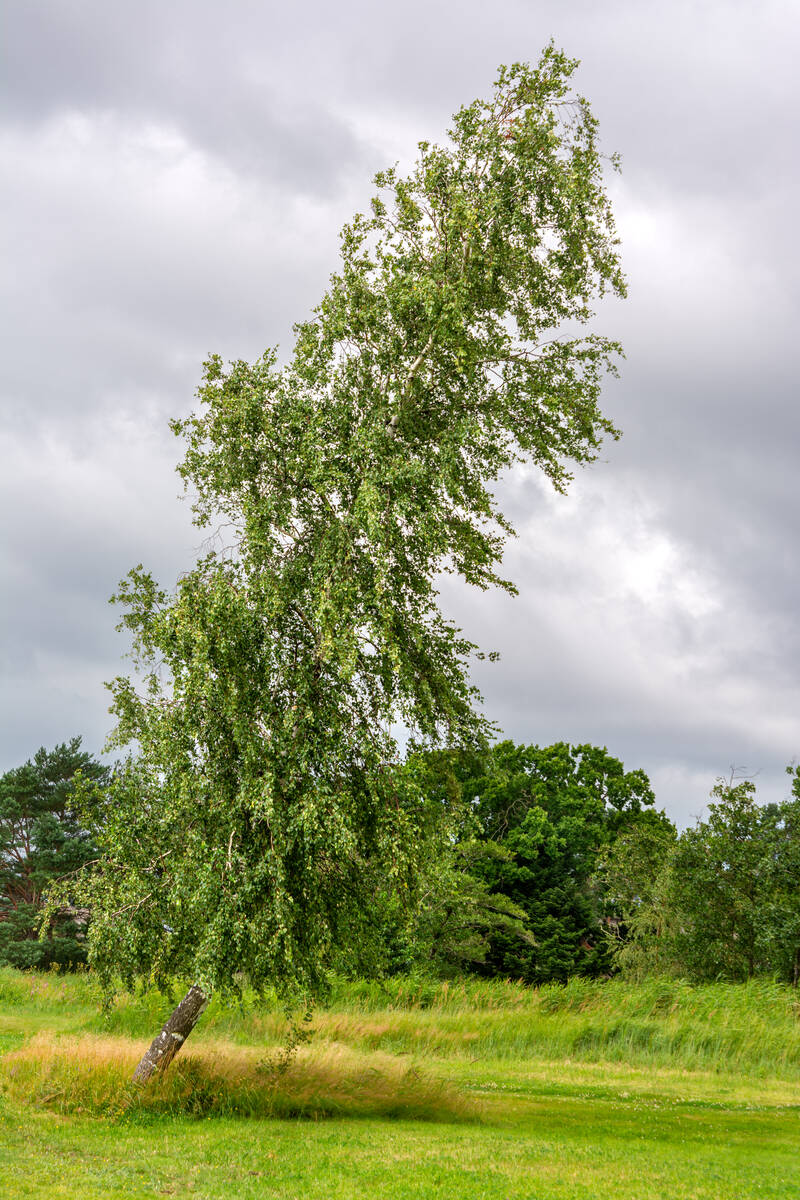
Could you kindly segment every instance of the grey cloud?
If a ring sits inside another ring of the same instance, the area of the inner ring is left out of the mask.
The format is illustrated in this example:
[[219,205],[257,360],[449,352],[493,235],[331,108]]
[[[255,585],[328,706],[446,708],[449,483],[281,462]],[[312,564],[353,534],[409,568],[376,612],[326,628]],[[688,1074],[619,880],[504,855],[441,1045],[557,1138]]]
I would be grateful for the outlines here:
[[5,467],[0,485],[0,509],[7,517],[0,562],[4,585],[0,599],[0,626],[5,632],[0,648],[0,761],[10,764],[23,759],[39,745],[82,733],[97,751],[110,728],[103,682],[122,671],[126,639],[114,630],[119,617],[107,602],[122,575],[141,560],[160,578],[171,580],[195,558],[201,537],[190,525],[188,508],[177,501],[179,482],[173,471],[173,458],[151,424],[96,417],[94,430],[79,451],[62,441],[57,429],[40,429],[37,440],[18,432],[4,436],[0,448]]
[[170,116],[201,143],[231,150],[240,163],[267,161],[277,171],[291,162],[300,173],[326,181],[356,149],[332,114],[344,100],[393,115],[398,110],[445,121],[455,104],[486,88],[498,62],[535,57],[550,38],[585,61],[580,83],[624,147],[632,170],[715,190],[757,182],[775,141],[792,133],[794,63],[791,7],[779,0],[759,5],[677,2],[659,9],[630,0],[600,7],[588,0],[566,6],[557,2],[485,4],[467,0],[458,11],[410,0],[402,16],[360,0],[339,7],[318,2],[293,7],[234,0],[224,7],[181,0],[169,5],[143,0],[137,5],[11,1],[6,19],[5,105],[12,115],[41,118],[58,107],[107,107]]
[[[246,12],[185,3],[124,5],[39,3],[13,5],[7,20],[4,103],[7,116],[22,122],[39,121],[61,111],[129,112],[144,120],[163,120],[244,174],[259,175],[301,191],[323,195],[338,187],[344,172],[364,158],[364,150],[344,123],[338,120],[296,59],[282,69],[268,10],[262,9],[255,36],[248,36],[237,17],[256,15]],[[281,85],[289,78],[294,96],[288,104]]]
[[107,405],[141,410],[141,395],[163,397],[162,412],[173,412],[190,402],[203,356],[218,349],[228,357],[257,354],[271,342],[288,340],[292,320],[304,316],[318,297],[322,264],[333,268],[342,207],[313,205],[294,193],[242,181],[216,160],[170,132],[115,118],[58,118],[24,139],[15,128],[0,139],[0,161],[8,216],[4,258],[10,269],[0,287],[11,351],[0,367],[3,391],[19,422],[31,424],[45,416],[74,429],[76,415]]
[[96,748],[109,727],[102,681],[118,672],[124,644],[105,600],[122,573],[141,559],[168,583],[197,550],[172,469],[179,448],[166,430],[166,416],[188,410],[206,352],[252,358],[268,345],[289,342],[291,325],[316,303],[336,262],[337,230],[368,199],[370,173],[397,157],[408,160],[419,137],[440,138],[454,107],[487,90],[499,62],[535,57],[550,38],[584,61],[577,82],[596,108],[605,147],[622,152],[625,172],[614,188],[631,298],[600,308],[597,327],[623,341],[628,356],[620,382],[609,381],[604,402],[625,433],[576,484],[574,497],[553,501],[524,474],[501,484],[521,536],[509,549],[507,572],[521,588],[519,598],[446,591],[447,605],[482,646],[503,651],[502,662],[475,669],[490,714],[510,736],[529,741],[595,741],[652,774],[673,812],[685,819],[703,807],[712,778],[734,765],[760,770],[766,795],[782,794],[781,766],[800,753],[796,527],[800,488],[794,460],[800,432],[793,364],[798,313],[795,220],[796,9],[787,3],[611,4],[468,0],[457,10],[410,0],[402,16],[373,4],[267,6],[234,0],[228,5],[11,0],[6,12],[0,159],[4,196],[2,306],[7,347],[0,361],[3,451],[3,713],[0,766],[20,761],[40,745],[81,731]]
[[726,577],[692,559],[692,545],[666,541],[670,555],[658,565],[658,539],[665,535],[647,511],[640,522],[616,515],[636,508],[636,494],[617,484],[605,506],[608,489],[598,476],[583,498],[560,501],[566,511],[547,520],[538,509],[507,556],[507,572],[522,588],[518,598],[494,597],[445,588],[444,594],[455,619],[483,648],[500,650],[501,662],[477,664],[474,676],[485,697],[485,710],[509,737],[543,744],[557,740],[604,743],[630,766],[643,766],[665,781],[677,771],[705,779],[704,791],[687,796],[673,789],[659,797],[684,822],[703,806],[713,780],[734,765],[759,773],[771,799],[784,784],[782,771],[800,741],[800,682],[774,647],[776,629],[762,627],[747,595],[738,595]]

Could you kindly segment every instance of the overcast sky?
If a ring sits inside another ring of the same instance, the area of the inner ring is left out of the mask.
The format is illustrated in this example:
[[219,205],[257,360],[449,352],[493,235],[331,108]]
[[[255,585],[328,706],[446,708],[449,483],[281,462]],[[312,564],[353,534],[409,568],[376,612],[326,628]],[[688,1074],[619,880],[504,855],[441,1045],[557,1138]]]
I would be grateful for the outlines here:
[[402,4],[176,0],[5,0],[0,138],[2,290],[0,541],[0,770],[77,733],[98,752],[111,725],[103,682],[123,670],[126,644],[107,601],[119,578],[140,560],[166,584],[191,563],[199,545],[173,469],[180,453],[166,420],[190,410],[205,354],[253,358],[269,345],[290,345],[290,327],[316,304],[336,263],[338,229],[371,196],[370,176],[395,160],[411,162],[418,139],[441,140],[454,109],[489,90],[498,64],[536,57],[550,39],[583,62],[577,81],[599,118],[604,149],[621,153],[624,174],[611,180],[630,298],[602,307],[596,328],[623,341],[627,356],[621,379],[606,386],[605,408],[624,431],[563,498],[523,471],[502,485],[519,533],[505,560],[519,598],[449,588],[444,602],[470,635],[503,658],[478,674],[488,713],[515,740],[594,742],[651,775],[659,802],[681,824],[703,811],[714,779],[735,767],[757,777],[761,799],[781,799],[789,787],[783,768],[800,755],[800,629],[797,618],[800,413],[797,406],[799,8],[795,0],[650,3],[646,0],[467,0]]

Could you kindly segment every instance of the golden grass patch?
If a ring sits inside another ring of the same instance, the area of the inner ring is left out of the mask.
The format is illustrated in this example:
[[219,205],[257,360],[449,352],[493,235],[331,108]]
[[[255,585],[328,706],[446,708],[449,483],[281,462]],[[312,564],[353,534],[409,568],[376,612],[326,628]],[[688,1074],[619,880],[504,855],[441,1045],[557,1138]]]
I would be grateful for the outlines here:
[[316,1119],[329,1116],[398,1117],[445,1121],[478,1119],[482,1103],[403,1060],[382,1052],[364,1054],[335,1042],[300,1049],[285,1072],[277,1073],[265,1064],[263,1050],[227,1042],[203,1043],[179,1056],[167,1071],[143,1086],[131,1083],[131,1076],[144,1047],[129,1038],[101,1036],[60,1037],[41,1032],[19,1049],[6,1054],[0,1065],[0,1084],[10,1097],[63,1113],[81,1113],[110,1116],[151,1112],[206,1116],[306,1117]]

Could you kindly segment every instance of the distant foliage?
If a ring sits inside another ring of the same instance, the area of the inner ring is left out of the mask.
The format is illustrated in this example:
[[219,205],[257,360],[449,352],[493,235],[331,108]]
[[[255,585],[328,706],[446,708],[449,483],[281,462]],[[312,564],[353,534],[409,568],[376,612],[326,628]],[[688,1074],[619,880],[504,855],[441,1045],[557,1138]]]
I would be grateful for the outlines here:
[[625,936],[619,941],[615,956],[618,965],[632,972],[667,971],[694,980],[745,980],[757,975],[772,976],[797,985],[800,978],[800,778],[794,770],[792,797],[780,804],[758,805],[753,782],[720,781],[714,788],[707,818],[676,837],[652,840],[640,830],[620,840],[609,855],[607,881],[625,914]]
[[426,873],[421,905],[410,930],[405,958],[396,956],[403,970],[417,964],[444,973],[460,967],[536,983],[565,980],[574,975],[596,976],[612,971],[608,930],[618,926],[618,916],[599,870],[602,858],[620,835],[636,828],[673,831],[668,819],[653,811],[654,795],[643,771],[629,771],[604,749],[587,745],[524,746],[505,741],[488,750],[444,751],[411,755],[406,767],[428,799],[429,820],[439,819],[439,840]]
[[21,967],[46,967],[54,963],[71,966],[86,959],[85,937],[88,913],[66,906],[55,913],[46,937],[40,941],[37,936],[43,893],[50,884],[81,868],[98,854],[85,823],[76,810],[74,782],[78,774],[101,788],[108,780],[108,770],[80,748],[82,740],[78,737],[49,751],[41,747],[30,761],[0,776],[0,963]]

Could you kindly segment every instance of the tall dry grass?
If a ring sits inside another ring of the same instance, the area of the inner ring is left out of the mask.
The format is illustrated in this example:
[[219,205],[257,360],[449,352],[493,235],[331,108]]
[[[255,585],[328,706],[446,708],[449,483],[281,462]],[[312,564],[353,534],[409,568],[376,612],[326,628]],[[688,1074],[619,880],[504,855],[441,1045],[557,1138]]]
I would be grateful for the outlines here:
[[128,1038],[104,1036],[56,1037],[44,1031],[4,1057],[0,1065],[0,1085],[9,1097],[66,1114],[87,1114],[130,1118],[149,1113],[198,1116],[299,1117],[318,1119],[335,1115],[355,1117],[401,1117],[428,1120],[474,1120],[480,1117],[479,1101],[384,1053],[364,1054],[345,1046],[332,1044],[300,1048],[285,1072],[274,1071],[257,1048],[219,1042],[198,1046],[175,1059],[168,1071],[143,1086],[131,1083],[131,1078],[142,1048]]

